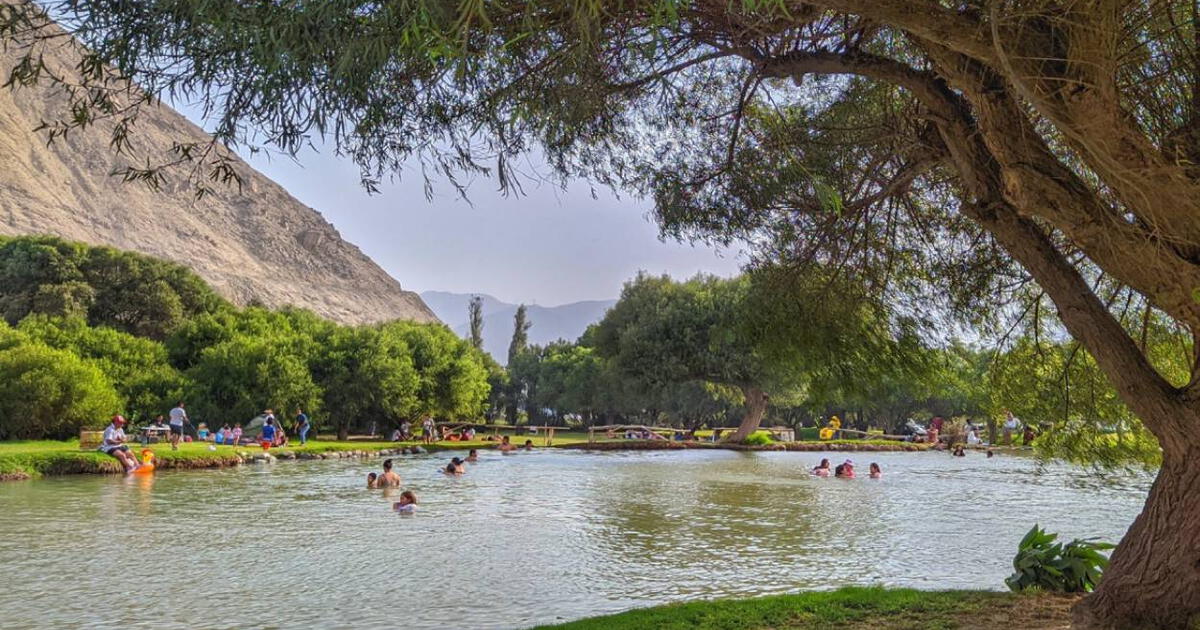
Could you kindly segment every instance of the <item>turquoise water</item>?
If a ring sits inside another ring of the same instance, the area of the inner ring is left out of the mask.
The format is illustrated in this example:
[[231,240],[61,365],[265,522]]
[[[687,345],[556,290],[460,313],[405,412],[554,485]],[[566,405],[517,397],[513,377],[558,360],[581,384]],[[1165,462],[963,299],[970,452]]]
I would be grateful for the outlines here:
[[10,628],[521,628],[672,601],[782,593],[866,583],[934,589],[969,588],[1002,589],[1017,542],[1035,522],[1066,537],[1120,538],[1140,509],[1150,480],[1145,476],[1098,479],[1063,466],[1043,469],[1022,457],[955,458],[939,453],[884,453],[828,454],[835,463],[849,455],[863,471],[870,460],[883,464],[884,480],[817,479],[805,473],[824,453],[708,451],[600,453],[541,451],[507,456],[489,452],[462,477],[448,477],[437,471],[450,455],[395,457],[397,471],[420,498],[416,516],[399,516],[389,509],[394,496],[365,489],[365,473],[379,469],[379,460],[297,461],[221,470],[165,471],[149,477],[80,476],[0,484],[0,564],[6,576],[0,594],[0,626]]

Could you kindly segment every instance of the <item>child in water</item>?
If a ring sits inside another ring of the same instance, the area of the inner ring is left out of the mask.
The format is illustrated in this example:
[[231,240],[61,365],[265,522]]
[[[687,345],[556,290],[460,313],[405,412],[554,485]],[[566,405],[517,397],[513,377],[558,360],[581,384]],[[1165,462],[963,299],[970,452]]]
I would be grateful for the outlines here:
[[470,449],[467,457],[464,461],[473,463],[478,461],[478,454],[477,449]]
[[882,472],[880,466],[876,463],[872,462],[869,466],[869,478],[874,479],[882,479]]
[[457,457],[454,457],[444,470],[445,474],[452,475],[460,475],[466,472],[461,459]]
[[367,486],[369,489],[373,489],[377,487],[377,474],[374,472],[372,472],[367,475]]
[[811,473],[817,476],[828,477],[830,473],[830,462],[827,458],[821,460],[820,464],[816,467],[812,469]]
[[523,445],[522,450],[529,451],[534,450],[534,446],[532,440],[527,439]]
[[406,490],[400,494],[400,500],[393,505],[394,512],[395,511],[402,514],[411,514],[415,512],[415,505],[417,500],[414,493],[410,490]]

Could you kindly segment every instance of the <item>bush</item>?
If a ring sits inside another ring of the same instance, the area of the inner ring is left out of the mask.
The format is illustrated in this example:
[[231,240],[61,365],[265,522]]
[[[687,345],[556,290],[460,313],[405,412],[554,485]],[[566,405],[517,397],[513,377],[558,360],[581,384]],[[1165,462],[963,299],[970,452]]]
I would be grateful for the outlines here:
[[77,435],[81,427],[100,425],[112,414],[118,411],[119,397],[111,384],[101,371],[70,352],[54,349],[39,343],[26,343],[0,351],[0,439],[64,439]]
[[773,443],[772,437],[766,433],[754,433],[747,437],[744,441],[745,444],[750,445],[769,445]]
[[1108,558],[1100,552],[1114,548],[1113,544],[1076,539],[1067,544],[1055,543],[1058,534],[1047,533],[1036,524],[1020,542],[1018,552],[1013,561],[1015,573],[1004,581],[1012,591],[1019,591],[1035,588],[1056,592],[1076,593],[1093,591],[1108,564]]

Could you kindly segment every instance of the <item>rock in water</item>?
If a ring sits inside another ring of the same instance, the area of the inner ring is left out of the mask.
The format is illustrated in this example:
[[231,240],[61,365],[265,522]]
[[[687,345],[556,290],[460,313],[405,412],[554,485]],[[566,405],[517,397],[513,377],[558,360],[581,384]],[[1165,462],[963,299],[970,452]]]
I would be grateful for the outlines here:
[[[170,150],[175,143],[209,143],[209,135],[168,106],[145,106],[130,136],[134,151],[120,156],[110,147],[112,125],[102,121],[47,144],[45,134],[33,132],[40,122],[69,118],[62,89],[45,85],[0,90],[0,235],[44,234],[140,252],[187,265],[225,297],[240,306],[254,301],[273,307],[295,304],[342,323],[353,324],[402,319],[436,323],[437,319],[417,294],[405,290],[353,244],[346,242],[328,221],[243,161],[235,159],[232,166],[242,179],[241,189],[235,184],[211,184],[214,193],[196,200],[194,187],[186,181],[186,169],[170,173],[158,192],[141,183],[126,183],[110,174],[127,166],[145,167],[147,158],[155,165],[175,159]],[[78,59],[75,47],[60,39],[37,49],[50,71],[71,77]],[[17,44],[0,49],[0,71],[6,78],[22,52]]]

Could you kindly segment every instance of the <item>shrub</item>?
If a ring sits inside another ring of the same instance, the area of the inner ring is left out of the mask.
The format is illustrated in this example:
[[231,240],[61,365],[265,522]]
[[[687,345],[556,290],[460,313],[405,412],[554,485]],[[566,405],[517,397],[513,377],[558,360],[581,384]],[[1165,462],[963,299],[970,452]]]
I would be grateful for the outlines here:
[[750,445],[769,445],[773,443],[772,437],[766,433],[754,433],[747,437],[744,441],[745,444]]
[[63,439],[76,435],[81,427],[101,425],[111,414],[119,410],[119,397],[111,384],[99,369],[70,352],[51,348],[39,343],[27,343],[0,351],[0,439]]
[[1055,542],[1057,534],[1047,533],[1036,524],[1022,540],[1013,561],[1015,573],[1004,581],[1012,591],[1020,591],[1034,587],[1055,592],[1091,592],[1095,588],[1108,564],[1108,558],[1100,552],[1111,549],[1116,545],[1094,541],[1090,539],[1077,539],[1065,544]]

